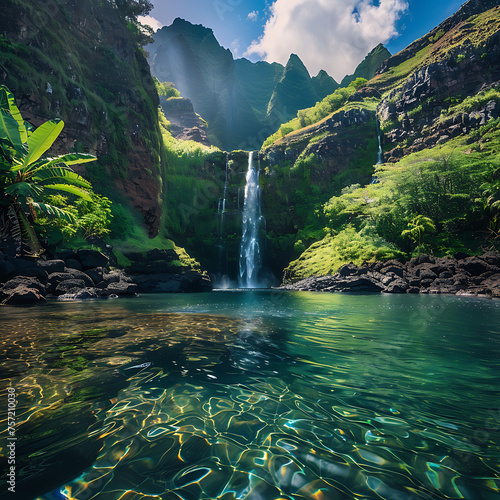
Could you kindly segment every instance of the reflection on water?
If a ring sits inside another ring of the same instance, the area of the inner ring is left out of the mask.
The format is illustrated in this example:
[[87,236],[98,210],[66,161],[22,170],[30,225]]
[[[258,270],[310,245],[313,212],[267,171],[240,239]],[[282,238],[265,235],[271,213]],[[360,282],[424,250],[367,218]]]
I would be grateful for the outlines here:
[[146,296],[136,299],[78,304],[56,304],[34,309],[0,309],[2,331],[1,400],[6,402],[7,386],[15,387],[17,395],[17,498],[64,499],[269,499],[500,499],[500,401],[497,390],[500,376],[500,302],[439,297],[326,295],[256,291],[188,295]]

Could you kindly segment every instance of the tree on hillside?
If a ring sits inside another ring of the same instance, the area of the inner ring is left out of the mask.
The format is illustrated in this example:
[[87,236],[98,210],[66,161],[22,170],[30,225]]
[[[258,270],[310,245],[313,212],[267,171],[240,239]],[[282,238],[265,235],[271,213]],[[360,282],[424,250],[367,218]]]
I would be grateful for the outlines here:
[[137,17],[147,15],[153,8],[152,3],[147,0],[115,0],[116,5],[122,14],[126,17],[130,19],[137,20]]

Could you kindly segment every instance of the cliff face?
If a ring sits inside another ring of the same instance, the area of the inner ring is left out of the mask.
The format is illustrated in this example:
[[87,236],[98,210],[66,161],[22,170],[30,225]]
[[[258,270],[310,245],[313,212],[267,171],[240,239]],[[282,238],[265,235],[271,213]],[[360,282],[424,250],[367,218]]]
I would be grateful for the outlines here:
[[[469,134],[483,125],[489,120],[497,118],[499,113],[499,104],[494,100],[484,102],[478,98],[476,105],[460,108],[453,106],[469,97],[476,96],[498,86],[500,78],[500,5],[484,12],[473,13],[474,2],[467,2],[457,14],[448,20],[426,37],[418,42],[419,56],[414,55],[411,60],[415,61],[414,71],[390,91],[378,107],[378,115],[384,129],[385,161],[393,162],[409,154],[444,143],[453,138]],[[390,79],[391,72],[396,75],[400,66],[389,60],[385,66],[369,84],[376,88],[384,88]],[[411,46],[403,52],[410,56],[416,49]],[[464,21],[465,13],[473,14]],[[449,28],[445,33],[443,26]]]
[[199,115],[194,112],[193,105],[189,99],[183,98],[172,98],[168,99],[164,97],[160,97],[160,105],[166,118],[170,122],[172,135],[175,139],[182,140],[191,140],[207,146],[210,145],[207,134],[206,123]]
[[270,267],[275,274],[279,276],[284,264],[297,257],[307,244],[322,236],[325,220],[322,214],[322,205],[328,201],[332,195],[347,185],[358,183],[367,183],[371,181],[378,148],[376,116],[372,100],[381,98],[377,91],[364,87],[351,96],[347,105],[321,122],[288,135],[260,152],[261,167],[264,173],[261,181],[263,210],[265,216],[268,241],[268,256]]
[[300,109],[310,106],[335,90],[336,82],[323,72],[313,80],[297,56],[292,56],[286,67],[276,63],[270,64],[264,62],[252,63],[244,59],[234,60],[230,51],[222,48],[218,43],[211,30],[200,25],[195,25],[177,18],[171,26],[162,28],[154,35],[154,43],[146,47],[150,55],[150,64],[154,75],[161,81],[172,81],[183,96],[192,100],[195,110],[208,124],[208,135],[212,143],[226,150],[239,149],[258,149],[266,136],[278,129],[280,125]]
[[160,133],[157,114],[158,98],[147,62],[138,46],[135,33],[114,3],[95,0],[69,0],[41,3],[34,0],[5,0],[0,21],[0,81],[11,89],[18,100],[20,109],[25,118],[36,126],[53,117],[61,117],[66,124],[60,140],[56,142],[53,152],[84,151],[94,154],[100,159],[89,167],[80,169],[93,183],[96,190],[115,200],[126,201],[142,214],[150,236],[158,234],[161,211]]
[[[500,7],[497,1],[468,0],[460,10],[427,35],[383,63],[364,89],[351,96],[342,108],[318,122],[282,136],[261,152],[262,164],[265,168],[263,202],[275,271],[286,259],[297,258],[287,269],[288,276],[304,278],[352,261],[401,257],[423,249],[438,254],[478,251],[486,246],[493,247],[500,233],[500,219],[494,202],[498,199],[498,158],[500,102]],[[426,237],[410,241],[408,234],[419,220],[431,221]],[[386,56],[380,46],[372,55]],[[365,59],[365,70],[370,66]]]

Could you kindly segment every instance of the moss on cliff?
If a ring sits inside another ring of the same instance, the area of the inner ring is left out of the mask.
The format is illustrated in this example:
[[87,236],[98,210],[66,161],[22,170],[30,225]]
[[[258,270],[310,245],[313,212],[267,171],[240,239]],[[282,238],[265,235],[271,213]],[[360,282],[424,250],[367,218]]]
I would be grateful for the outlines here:
[[[438,255],[452,255],[459,251],[479,254],[485,250],[499,248],[500,216],[496,202],[500,196],[500,120],[492,120],[469,137],[461,137],[429,149],[409,155],[394,164],[385,164],[378,166],[376,174],[378,182],[364,186],[357,184],[344,189],[341,195],[333,197],[324,206],[324,214],[328,220],[329,234],[321,241],[313,244],[285,269],[284,280],[288,282],[315,275],[331,274],[341,265],[352,261],[357,264],[372,260],[386,260],[396,257],[428,252]],[[436,233],[425,233],[419,246],[401,235],[418,215],[428,217],[436,227]]]
[[161,181],[160,152],[161,137],[157,121],[158,96],[143,52],[137,44],[138,28],[111,2],[88,0],[77,2],[46,2],[7,0],[0,23],[0,77],[20,100],[19,107],[28,120],[36,125],[50,118],[61,117],[66,123],[62,141],[55,146],[65,151],[86,151],[97,155],[99,161],[84,170],[99,192],[117,201],[117,188],[125,196],[121,200],[134,206],[143,215],[150,237],[158,232],[160,213],[159,198]]

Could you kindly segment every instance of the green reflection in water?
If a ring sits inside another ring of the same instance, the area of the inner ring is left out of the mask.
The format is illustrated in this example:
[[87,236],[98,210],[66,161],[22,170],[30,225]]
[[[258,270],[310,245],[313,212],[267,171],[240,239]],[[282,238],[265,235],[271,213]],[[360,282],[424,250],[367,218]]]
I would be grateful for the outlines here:
[[[499,302],[441,297],[328,295],[253,291],[174,296],[146,296],[138,299],[78,304],[56,304],[32,310],[1,309],[2,397],[6,401],[6,388],[12,384],[18,395],[18,488],[26,498],[193,499],[439,499],[494,499],[500,497],[500,403],[497,392],[500,360]],[[149,361],[151,367],[126,370]]]

